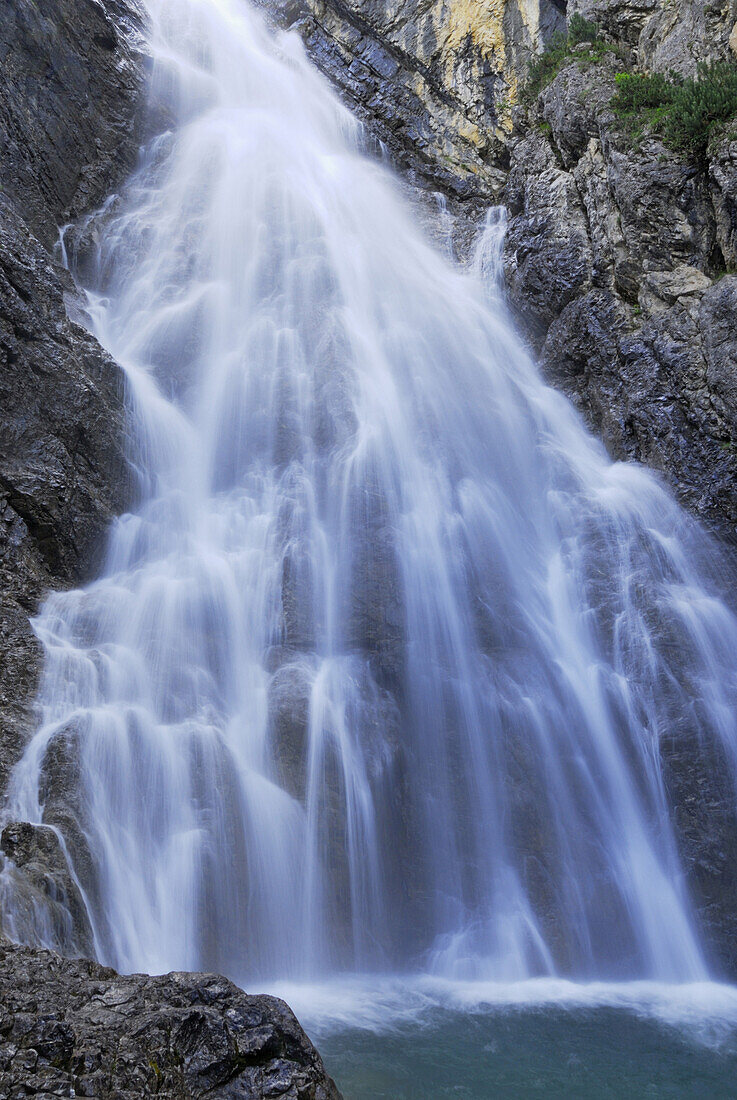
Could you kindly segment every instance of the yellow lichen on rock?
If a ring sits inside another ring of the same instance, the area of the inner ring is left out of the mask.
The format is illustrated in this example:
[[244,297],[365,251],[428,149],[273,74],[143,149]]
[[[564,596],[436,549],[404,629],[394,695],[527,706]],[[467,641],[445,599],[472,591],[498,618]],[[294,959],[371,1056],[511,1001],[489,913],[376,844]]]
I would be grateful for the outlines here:
[[[506,100],[511,104],[516,102],[518,97],[518,76],[511,58],[504,17],[509,4],[513,4],[532,42],[536,44],[539,32],[539,0],[442,0],[433,8],[433,20],[436,39],[440,45],[448,84],[456,91],[464,91],[459,85],[478,88],[483,75],[482,67],[490,62],[492,70],[500,73],[507,86]],[[508,120],[500,116],[499,123],[505,130],[511,125]],[[462,62],[470,63],[471,71],[462,72]]]

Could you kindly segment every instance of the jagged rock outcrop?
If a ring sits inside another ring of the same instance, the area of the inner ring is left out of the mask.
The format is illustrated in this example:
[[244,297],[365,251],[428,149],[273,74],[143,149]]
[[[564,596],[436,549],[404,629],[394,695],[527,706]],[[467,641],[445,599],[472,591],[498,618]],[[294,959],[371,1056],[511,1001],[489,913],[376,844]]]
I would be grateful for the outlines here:
[[737,277],[723,273],[732,263],[735,208],[731,130],[721,137],[707,166],[668,148],[653,135],[635,141],[610,106],[622,58],[608,53],[594,64],[585,51],[571,61],[541,93],[531,111],[529,128],[514,144],[505,196],[511,215],[504,253],[511,303],[524,323],[549,378],[568,392],[615,457],[644,461],[670,482],[684,504],[730,540],[737,530],[737,498],[732,490],[737,470],[733,379],[737,370],[729,313],[737,291]]
[[310,55],[405,167],[412,169],[419,178],[462,199],[498,200],[507,156],[506,140],[512,126],[511,109],[531,57],[565,24],[563,0],[497,0],[481,3],[458,0],[428,3],[411,0],[397,0],[390,4],[376,0],[294,0],[278,13],[282,21],[300,31]]
[[340,1095],[326,1072],[318,1054],[284,1002],[269,996],[248,996],[223,977],[175,973],[158,977],[140,975],[120,976],[114,971],[87,960],[68,960],[48,952],[16,947],[0,938],[0,1095],[11,1100],[29,1095],[80,1096],[134,1100],[151,1095],[188,1100],[196,1097],[301,1100],[340,1100]]

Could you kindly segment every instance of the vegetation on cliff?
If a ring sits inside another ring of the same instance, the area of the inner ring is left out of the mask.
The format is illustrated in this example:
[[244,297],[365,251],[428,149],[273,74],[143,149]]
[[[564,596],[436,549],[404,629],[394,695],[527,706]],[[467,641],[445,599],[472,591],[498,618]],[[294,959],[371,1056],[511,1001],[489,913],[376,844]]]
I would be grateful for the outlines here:
[[726,61],[710,64],[700,64],[696,78],[682,78],[673,73],[667,76],[661,73],[621,73],[617,75],[617,92],[612,102],[614,109],[627,123],[634,135],[640,135],[645,128],[658,133],[671,148],[700,157],[705,155],[710,138],[724,123],[737,116],[737,64]]
[[[566,34],[558,33],[553,36],[543,53],[533,60],[529,66],[528,77],[520,96],[522,103],[530,106],[539,94],[555,77],[565,64],[575,59],[597,62],[608,52],[624,57],[622,48],[603,39],[596,24],[583,18],[580,14],[575,13],[571,16]],[[584,54],[580,47],[588,47]]]

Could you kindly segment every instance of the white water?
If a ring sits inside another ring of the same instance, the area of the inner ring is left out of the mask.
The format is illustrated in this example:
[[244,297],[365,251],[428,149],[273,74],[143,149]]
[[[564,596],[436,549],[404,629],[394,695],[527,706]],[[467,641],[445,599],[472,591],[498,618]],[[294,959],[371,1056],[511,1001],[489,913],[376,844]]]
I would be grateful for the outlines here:
[[660,767],[660,738],[694,732],[734,761],[737,624],[716,593],[716,553],[646,471],[610,463],[564,399],[544,386],[483,274],[498,266],[499,224],[490,223],[475,274],[462,274],[423,239],[387,170],[361,154],[361,131],[306,61],[296,37],[272,34],[242,0],[149,0],[155,61],[152,98],[167,107],[172,129],[151,143],[139,172],[103,219],[102,244],[85,271],[95,332],[128,373],[132,459],[140,479],[141,506],[115,523],[103,576],[84,590],[51,596],[35,626],[46,650],[39,729],[16,772],[8,814],[60,828],[88,903],[99,957],[123,970],[218,969],[242,981],[420,968],[448,978],[514,982],[542,974],[702,982],[709,970],[679,864]]

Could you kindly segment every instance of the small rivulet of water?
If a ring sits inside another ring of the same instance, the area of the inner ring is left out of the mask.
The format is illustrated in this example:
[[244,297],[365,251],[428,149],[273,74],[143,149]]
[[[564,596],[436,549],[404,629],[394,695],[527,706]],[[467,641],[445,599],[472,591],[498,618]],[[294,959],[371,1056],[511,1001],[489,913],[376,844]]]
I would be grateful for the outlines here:
[[129,455],[141,490],[138,506],[115,523],[100,579],[78,591],[51,594],[34,626],[45,650],[39,727],[14,775],[7,815],[56,828],[87,906],[97,956],[122,970],[217,969],[242,982],[416,970],[442,978],[514,981],[548,975],[693,981],[707,977],[704,946],[684,883],[664,780],[661,745],[665,737],[711,745],[728,768],[734,765],[737,622],[720,598],[718,553],[646,470],[609,461],[565,399],[543,384],[496,296],[483,288],[498,279],[502,218],[491,218],[474,271],[456,268],[424,239],[387,168],[363,154],[360,129],[306,59],[297,36],[273,32],[243,0],[148,0],[154,59],[150,97],[170,128],[150,142],[138,171],[92,230],[68,234],[70,264],[87,286],[93,329],[129,378]]

